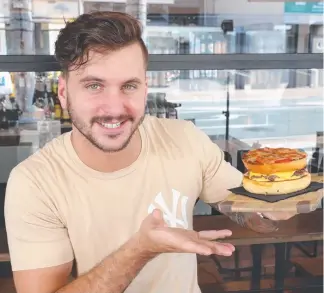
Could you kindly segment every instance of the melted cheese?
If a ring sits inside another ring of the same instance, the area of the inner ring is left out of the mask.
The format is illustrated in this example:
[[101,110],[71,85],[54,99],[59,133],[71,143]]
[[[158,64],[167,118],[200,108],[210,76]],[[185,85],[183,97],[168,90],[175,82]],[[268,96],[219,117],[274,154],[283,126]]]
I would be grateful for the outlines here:
[[[300,178],[304,176],[306,174],[298,175],[294,175],[295,171],[284,172],[280,172],[272,174],[266,175],[249,171],[248,175],[249,179],[253,179],[252,180],[261,182],[264,181],[271,181],[267,179],[266,176],[272,176],[273,174],[274,178],[273,182],[274,181],[279,181],[292,180]],[[276,177],[274,176],[278,176],[279,177]],[[255,176],[257,177],[252,177]]]

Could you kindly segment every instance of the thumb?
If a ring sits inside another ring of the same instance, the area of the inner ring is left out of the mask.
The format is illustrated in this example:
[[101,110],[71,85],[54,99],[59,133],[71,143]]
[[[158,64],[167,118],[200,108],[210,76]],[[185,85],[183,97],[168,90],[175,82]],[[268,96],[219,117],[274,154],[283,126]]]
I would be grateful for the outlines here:
[[151,224],[155,226],[165,226],[165,223],[163,217],[163,213],[158,209],[154,209],[150,216],[149,216]]

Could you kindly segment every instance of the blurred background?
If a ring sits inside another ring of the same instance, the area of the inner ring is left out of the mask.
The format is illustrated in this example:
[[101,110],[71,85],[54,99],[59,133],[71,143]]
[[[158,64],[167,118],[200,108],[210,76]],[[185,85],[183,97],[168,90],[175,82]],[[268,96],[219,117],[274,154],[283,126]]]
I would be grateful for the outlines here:
[[[189,119],[209,135],[226,153],[226,158],[238,168],[240,163],[239,151],[263,146],[302,148],[309,154],[309,165],[319,167],[322,161],[323,112],[323,2],[300,2],[273,0],[121,0],[110,1],[78,0],[2,0],[0,10],[0,182],[2,199],[10,170],[53,138],[71,129],[69,114],[63,111],[57,98],[57,85],[60,69],[53,56],[54,43],[61,28],[80,14],[95,11],[107,10],[127,12],[139,18],[144,28],[143,37],[150,53],[148,77],[149,91],[147,114],[172,119]],[[209,208],[200,203],[196,206],[200,213],[209,212]]]

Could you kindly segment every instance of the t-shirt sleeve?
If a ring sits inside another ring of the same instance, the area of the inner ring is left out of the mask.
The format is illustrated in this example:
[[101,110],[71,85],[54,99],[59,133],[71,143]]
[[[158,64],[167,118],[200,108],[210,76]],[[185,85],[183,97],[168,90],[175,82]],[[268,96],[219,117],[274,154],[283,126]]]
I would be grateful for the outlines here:
[[34,179],[27,171],[19,169],[16,166],[12,171],[9,177],[6,190],[5,203],[5,218],[7,235],[12,269],[13,271],[34,269],[55,266],[70,262],[74,257],[72,247],[68,236],[68,232],[61,220],[53,202],[48,198],[44,194],[39,188]]
[[203,182],[202,191],[200,195],[200,199],[207,203],[211,203],[218,202],[226,198],[231,193],[228,189],[240,186],[242,184],[243,174],[230,164],[224,160],[224,152],[201,130],[197,128],[193,124],[195,135],[192,136],[196,138],[195,144],[199,144],[196,148],[202,170]]

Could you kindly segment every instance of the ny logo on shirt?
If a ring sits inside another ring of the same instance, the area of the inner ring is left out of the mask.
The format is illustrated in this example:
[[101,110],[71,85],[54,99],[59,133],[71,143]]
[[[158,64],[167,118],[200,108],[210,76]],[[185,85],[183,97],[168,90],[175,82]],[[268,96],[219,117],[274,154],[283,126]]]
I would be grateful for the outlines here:
[[[177,190],[172,189],[172,205],[171,210],[168,206],[161,192],[157,194],[154,200],[155,204],[151,204],[148,209],[148,213],[152,213],[154,209],[159,209],[162,211],[165,222],[171,227],[175,228],[180,226],[185,229],[188,229],[187,206],[187,204],[189,197],[181,195]],[[181,217],[179,219],[177,216],[178,206],[180,202]]]

